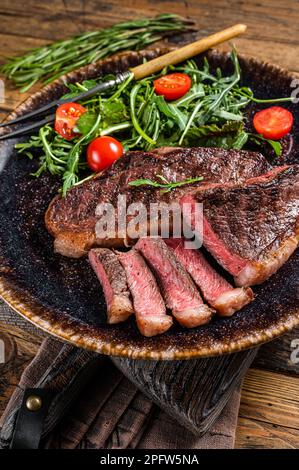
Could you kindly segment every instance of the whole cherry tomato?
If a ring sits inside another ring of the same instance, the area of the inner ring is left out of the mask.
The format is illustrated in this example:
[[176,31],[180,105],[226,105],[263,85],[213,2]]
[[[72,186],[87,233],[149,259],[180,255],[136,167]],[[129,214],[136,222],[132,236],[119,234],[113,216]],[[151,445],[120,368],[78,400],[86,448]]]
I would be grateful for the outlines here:
[[119,141],[114,138],[110,136],[103,136],[95,139],[90,143],[87,149],[87,161],[89,168],[95,172],[99,172],[109,167],[118,159],[122,156],[124,151],[122,145]]

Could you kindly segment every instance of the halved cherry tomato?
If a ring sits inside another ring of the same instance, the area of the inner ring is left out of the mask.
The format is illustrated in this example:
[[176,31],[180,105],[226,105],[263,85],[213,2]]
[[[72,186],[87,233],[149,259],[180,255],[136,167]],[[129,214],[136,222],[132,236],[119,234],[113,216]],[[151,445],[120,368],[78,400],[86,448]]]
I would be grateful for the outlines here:
[[191,78],[187,74],[181,73],[170,73],[172,74],[165,75],[155,80],[154,81],[154,86],[155,92],[159,95],[163,95],[166,100],[174,100],[178,99],[186,94],[189,90],[192,84]]
[[73,129],[77,121],[81,115],[87,111],[84,107],[77,103],[70,102],[61,105],[57,108],[56,112],[55,121],[55,129],[57,133],[58,133],[67,140],[69,140],[79,134],[73,131]]
[[253,123],[256,131],[264,137],[268,139],[277,140],[289,133],[292,127],[294,119],[292,113],[286,109],[278,106],[273,106],[266,109],[260,111],[255,114],[253,119]]
[[89,168],[95,172],[101,171],[111,166],[113,162],[120,158],[123,154],[123,147],[121,143],[113,137],[107,136],[103,136],[95,139],[90,143],[87,149],[87,161]]

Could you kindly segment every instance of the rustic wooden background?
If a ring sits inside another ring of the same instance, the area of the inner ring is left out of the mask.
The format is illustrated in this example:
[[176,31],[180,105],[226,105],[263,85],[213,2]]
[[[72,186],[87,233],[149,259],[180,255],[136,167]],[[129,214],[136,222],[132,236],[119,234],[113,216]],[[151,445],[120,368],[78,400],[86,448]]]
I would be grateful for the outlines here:
[[[0,56],[16,55],[38,46],[85,31],[108,26],[119,21],[166,12],[175,12],[191,18],[196,21],[200,35],[206,35],[238,22],[245,22],[249,26],[246,35],[234,41],[239,52],[248,54],[264,60],[273,62],[299,75],[299,5],[297,0],[264,0],[260,2],[253,0],[246,1],[242,0],[179,0],[175,1],[135,0],[118,1],[86,0],[53,0],[46,2],[39,0],[0,0]],[[252,367],[244,380],[236,441],[236,448],[299,448],[299,361],[295,365],[291,360],[291,354],[296,355],[292,342],[298,338],[299,343],[299,328],[284,337],[262,347]],[[0,366],[0,415],[3,410],[24,368],[36,353],[41,340],[16,328],[8,327],[0,323],[0,339],[4,339],[6,343],[7,363]],[[27,97],[14,89],[9,83],[5,83],[5,102],[0,105],[0,119]]]

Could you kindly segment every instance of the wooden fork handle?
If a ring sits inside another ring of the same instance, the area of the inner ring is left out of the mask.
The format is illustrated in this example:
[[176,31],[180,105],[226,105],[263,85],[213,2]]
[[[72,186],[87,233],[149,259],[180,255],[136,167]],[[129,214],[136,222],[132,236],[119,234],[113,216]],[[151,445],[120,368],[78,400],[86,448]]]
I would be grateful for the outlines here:
[[191,58],[200,53],[216,45],[233,38],[245,32],[247,28],[247,26],[243,24],[237,24],[233,26],[206,37],[163,55],[156,58],[150,61],[130,69],[133,73],[136,80],[144,78],[163,69],[164,67],[177,64]]

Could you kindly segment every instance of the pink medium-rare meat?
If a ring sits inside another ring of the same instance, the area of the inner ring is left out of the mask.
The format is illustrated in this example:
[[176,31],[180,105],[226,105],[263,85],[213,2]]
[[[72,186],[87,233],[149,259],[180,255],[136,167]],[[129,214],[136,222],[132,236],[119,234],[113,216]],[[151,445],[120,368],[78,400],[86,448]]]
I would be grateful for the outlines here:
[[[87,253],[89,249],[95,246],[110,247],[119,247],[128,244],[126,236],[118,236],[114,234],[96,234],[96,208],[100,202],[109,202],[117,209],[118,195],[126,195],[127,203],[142,202],[148,210],[150,202],[168,202],[177,201],[179,196],[190,190],[190,184],[165,194],[161,194],[160,189],[151,187],[134,187],[127,184],[133,180],[146,178],[156,180],[158,175],[163,175],[168,181],[173,182],[179,181],[200,176],[204,178],[204,184],[211,183],[235,183],[244,181],[249,177],[259,175],[269,170],[270,166],[265,158],[260,153],[213,148],[189,148],[167,149],[163,148],[148,152],[136,151],[127,153],[110,168],[94,178],[70,189],[64,198],[59,195],[53,199],[45,215],[45,221],[48,231],[54,236],[54,247],[55,251],[69,257],[80,257]],[[202,186],[198,182],[195,187]]]
[[107,306],[107,311],[108,323],[113,324],[124,321],[133,313],[133,306],[131,301],[125,272],[115,253],[108,249],[103,248],[91,249],[89,255],[89,261],[99,280],[102,286]]
[[154,276],[142,256],[133,248],[130,252],[118,253],[119,259],[125,270],[129,288],[133,298],[133,302],[137,325],[140,331],[144,336],[149,337],[166,332],[171,327],[173,322],[172,317],[166,314],[166,307]]
[[299,165],[276,167],[276,168],[264,175],[250,179],[241,185],[220,185],[187,194],[179,201],[182,205],[186,202],[194,206],[195,202],[203,202],[203,244],[218,262],[229,272],[233,275],[237,286],[248,286],[262,283],[280,268],[297,248],[299,239],[298,221],[299,213]]
[[190,277],[176,258],[172,250],[168,248],[164,241],[160,238],[145,237],[140,239],[134,247],[141,252],[158,279],[162,292],[167,307],[172,310],[173,315],[182,326],[190,328],[205,324],[210,321],[213,312],[208,306],[204,304],[199,293]]
[[172,248],[176,257],[190,275],[200,290],[204,299],[222,316],[230,316],[253,300],[253,293],[250,287],[235,288],[222,277],[208,262],[202,253],[198,249],[184,248],[184,238],[176,239],[172,238],[165,240],[166,244]]

